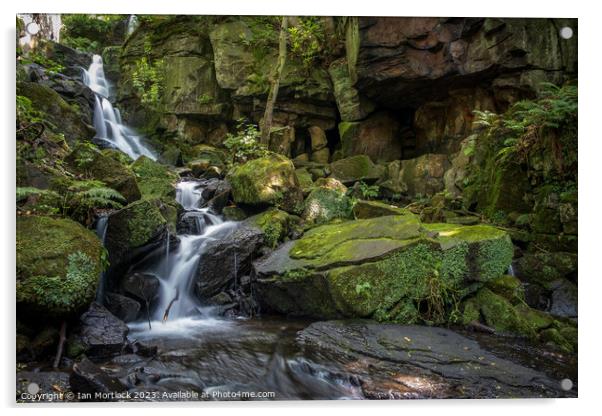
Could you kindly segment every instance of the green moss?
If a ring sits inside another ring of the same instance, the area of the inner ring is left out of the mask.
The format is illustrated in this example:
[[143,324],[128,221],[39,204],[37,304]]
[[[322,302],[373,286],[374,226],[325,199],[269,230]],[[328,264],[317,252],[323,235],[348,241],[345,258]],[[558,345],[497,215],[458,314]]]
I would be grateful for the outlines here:
[[300,168],[295,170],[295,173],[298,179],[299,183],[300,186],[304,193],[309,192],[311,187],[313,186],[313,182],[311,174],[310,174],[306,168]]
[[351,183],[362,180],[371,179],[375,179],[379,177],[379,173],[375,165],[367,155],[358,155],[338,160],[330,164],[331,176],[339,180],[344,183]]
[[513,245],[507,233],[503,231],[490,226],[483,225],[467,226],[462,226],[451,224],[424,224],[424,228],[429,231],[438,233],[437,238],[441,243],[443,247],[451,247],[457,244],[467,243],[469,246],[469,254],[472,260],[470,273],[473,280],[484,281],[488,281],[500,276],[505,273],[512,260],[513,254]]
[[553,328],[549,328],[541,332],[539,336],[540,341],[544,343],[550,343],[555,345],[565,352],[573,352],[574,350],[573,344],[564,337],[557,329]]
[[495,293],[507,299],[513,303],[522,302],[524,301],[524,289],[520,280],[514,276],[508,275],[503,275],[492,280],[487,283],[487,287]]
[[264,212],[249,218],[248,221],[262,230],[265,235],[265,241],[267,245],[273,248],[287,236],[289,232],[291,224],[293,220],[292,216],[285,212],[275,208],[272,208]]
[[378,201],[369,201],[361,200],[354,203],[353,212],[354,216],[358,219],[371,218],[388,215],[414,215],[409,210]]
[[156,201],[148,200],[142,200],[129,205],[123,209],[128,209],[128,216],[129,220],[127,224],[128,236],[128,240],[129,244],[132,248],[141,246],[148,242],[157,232],[157,227],[168,222],[162,215],[157,205]]
[[486,324],[494,328],[498,331],[519,334],[534,339],[536,338],[536,326],[517,311],[509,301],[487,289],[484,288],[479,291],[474,299],[479,306]]
[[167,166],[154,161],[146,156],[141,156],[132,164],[131,168],[136,175],[139,188],[143,198],[152,198],[175,197],[175,184],[179,177]]
[[232,187],[232,194],[236,203],[254,205],[273,205],[292,213],[299,208],[295,205],[300,204],[302,196],[292,162],[287,158],[278,154],[271,154],[268,156],[256,159],[234,167],[228,172],[227,179]]
[[302,216],[306,221],[319,224],[327,222],[333,219],[347,219],[351,217],[353,205],[351,199],[343,193],[332,189],[319,187],[313,189],[305,200],[304,205],[304,210]]
[[102,267],[104,251],[97,237],[91,232],[72,220],[33,216],[17,218],[17,303],[25,305],[38,312],[42,312],[54,316],[64,316],[76,312],[89,303],[94,297],[97,280]]

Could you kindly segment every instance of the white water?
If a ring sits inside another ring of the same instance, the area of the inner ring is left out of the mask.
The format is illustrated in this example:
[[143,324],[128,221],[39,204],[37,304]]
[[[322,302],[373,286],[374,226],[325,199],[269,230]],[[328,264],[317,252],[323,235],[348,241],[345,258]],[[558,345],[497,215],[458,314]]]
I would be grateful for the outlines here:
[[83,70],[83,81],[91,90],[95,92],[94,125],[96,132],[96,138],[107,142],[110,146],[118,149],[135,159],[143,155],[155,160],[158,159],[153,151],[143,143],[143,137],[137,135],[135,131],[122,123],[121,116],[118,109],[114,108],[108,98],[110,94],[110,86],[105,76],[103,66],[102,58],[98,55],[93,55],[93,61],[88,70]]
[[[150,331],[146,322],[135,323],[129,326],[134,332],[143,331],[150,335],[174,334],[196,326],[213,326],[223,321],[212,316],[212,308],[200,304],[194,293],[194,281],[198,264],[207,242],[224,237],[237,227],[237,223],[230,221],[224,222],[220,217],[210,213],[208,208],[198,208],[202,200],[202,192],[197,181],[178,182],[176,198],[188,213],[195,214],[197,221],[203,223],[198,227],[203,232],[198,235],[178,235],[179,242],[176,248],[170,251],[169,243],[166,243],[166,250],[160,261],[153,266],[149,272],[156,274],[160,279],[159,299],[154,308]],[[165,323],[164,318],[165,312],[169,307],[169,312]]]

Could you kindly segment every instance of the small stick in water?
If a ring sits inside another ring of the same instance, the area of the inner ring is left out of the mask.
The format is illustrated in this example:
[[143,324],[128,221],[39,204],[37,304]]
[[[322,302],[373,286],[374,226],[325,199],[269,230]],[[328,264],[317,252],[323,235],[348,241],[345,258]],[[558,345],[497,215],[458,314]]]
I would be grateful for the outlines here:
[[63,320],[60,330],[59,337],[59,341],[55,358],[53,365],[53,368],[58,368],[63,351],[63,347],[66,339],[66,332],[67,322]]
[[174,298],[172,299],[167,307],[163,316],[163,323],[165,323],[167,321],[170,310],[174,302],[178,300],[179,298],[179,290],[180,289],[176,288],[176,293]]

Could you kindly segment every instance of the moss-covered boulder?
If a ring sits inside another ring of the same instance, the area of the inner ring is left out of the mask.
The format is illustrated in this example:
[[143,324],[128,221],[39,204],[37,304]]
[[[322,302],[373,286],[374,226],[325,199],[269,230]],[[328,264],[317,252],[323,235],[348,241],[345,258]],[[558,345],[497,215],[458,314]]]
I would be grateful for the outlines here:
[[[274,252],[254,263],[257,275],[259,299],[267,309],[282,313],[320,318],[347,317],[368,317],[383,321],[393,321],[407,323],[426,321],[439,323],[451,320],[451,313],[458,300],[478,287],[477,280],[488,280],[503,275],[511,260],[512,245],[506,233],[489,226],[464,227],[458,226],[453,230],[447,230],[448,234],[426,230],[414,214],[387,216],[319,226],[308,231],[301,239],[286,243]],[[494,247],[501,252],[491,251]]]
[[140,199],[141,193],[137,182],[135,173],[127,166],[127,160],[122,159],[123,155],[119,152],[113,151],[101,151],[92,144],[83,142],[77,144],[65,160],[71,169],[80,174],[103,182],[108,186],[120,192],[129,203]]
[[228,172],[227,179],[232,187],[232,195],[235,203],[256,206],[275,206],[288,212],[297,213],[301,210],[302,194],[293,163],[284,156],[273,153],[267,156],[249,161],[243,164],[235,166]]
[[353,213],[356,219],[363,219],[391,215],[414,215],[409,210],[382,202],[376,201],[358,200],[353,207]]
[[178,175],[167,166],[157,162],[145,156],[140,156],[130,167],[136,175],[139,188],[143,198],[162,198],[166,197],[171,198],[175,198],[175,185],[178,179]]
[[441,191],[445,188],[444,175],[450,164],[447,154],[425,154],[417,158],[391,162],[387,165],[385,173],[381,182],[378,185],[391,195],[404,193],[411,196],[422,195],[422,196],[433,195]]
[[317,187],[313,188],[307,197],[304,202],[304,209],[302,214],[302,218],[309,223],[315,223],[319,224],[328,222],[334,219],[351,219],[353,206],[351,199],[346,194],[345,189],[341,190],[325,186],[323,187]]
[[264,238],[265,244],[272,248],[276,247],[278,243],[283,241],[289,234],[295,225],[300,219],[276,208],[271,208],[266,211],[248,218],[246,222],[253,226],[255,226],[262,230],[265,236]]
[[481,288],[474,296],[464,301],[462,307],[463,313],[462,320],[465,325],[480,321],[500,333],[520,336],[544,343],[548,343],[564,351],[571,352],[577,349],[577,340],[575,336],[577,329],[576,323],[570,320],[560,320],[545,312],[531,308],[521,301],[517,301],[515,293],[501,292],[495,293],[496,288],[499,289],[499,285]]
[[91,139],[94,135],[94,129],[82,121],[83,118],[76,105],[71,105],[64,100],[58,93],[49,87],[38,83],[28,82],[19,82],[17,85],[17,95],[25,96],[31,100],[33,108],[41,112],[44,120],[50,123],[53,131],[64,134],[67,143],[72,144],[79,140]]
[[38,320],[44,318],[62,318],[75,315],[80,312],[94,299],[98,279],[103,267],[104,250],[101,243],[94,233],[88,230],[78,223],[68,219],[61,219],[39,216],[17,217],[16,265],[17,273],[16,294],[18,307],[23,309],[24,314],[33,317]]
[[380,178],[384,172],[379,166],[375,165],[369,157],[365,155],[358,155],[338,160],[330,164],[331,176],[345,184],[352,184],[357,181],[373,182]]
[[170,217],[169,213],[177,215],[177,212],[173,212],[161,199],[142,199],[127,206],[109,216],[105,239],[105,246],[109,252],[109,259],[112,267],[117,266],[135,254],[135,250],[160,242],[168,228],[168,220],[166,216]]
[[313,184],[313,181],[312,176],[306,168],[299,168],[295,170],[295,172],[299,182],[299,186],[300,186],[304,194],[305,194],[309,193]]

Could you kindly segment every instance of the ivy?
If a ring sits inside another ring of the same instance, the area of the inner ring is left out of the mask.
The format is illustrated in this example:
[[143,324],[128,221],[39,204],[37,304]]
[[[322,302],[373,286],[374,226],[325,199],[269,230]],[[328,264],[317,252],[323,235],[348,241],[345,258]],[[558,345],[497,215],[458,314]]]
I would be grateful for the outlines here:
[[[146,105],[152,108],[157,108],[161,99],[164,88],[165,70],[165,61],[162,59],[152,61],[146,56],[144,56],[136,61],[134,69],[132,73],[132,85],[137,95],[140,99],[142,104]],[[151,49],[150,43],[145,43],[145,53],[148,55]]]

